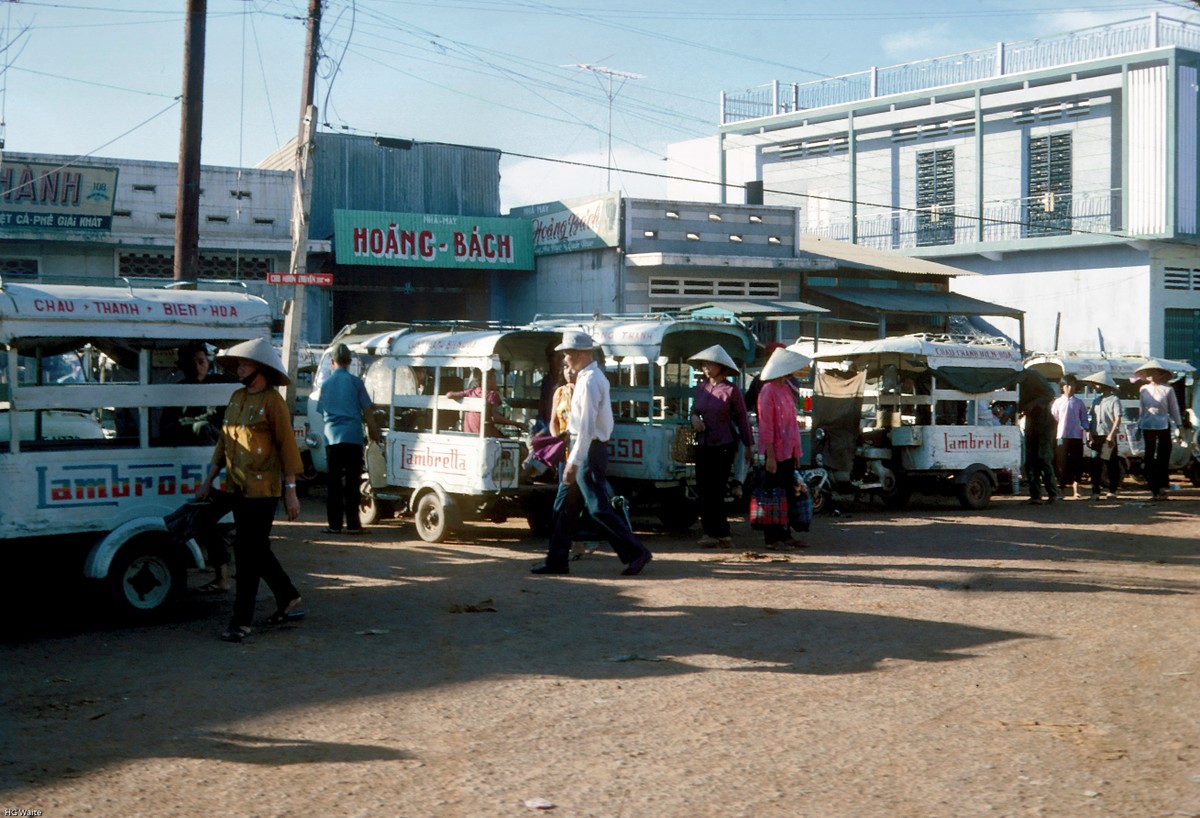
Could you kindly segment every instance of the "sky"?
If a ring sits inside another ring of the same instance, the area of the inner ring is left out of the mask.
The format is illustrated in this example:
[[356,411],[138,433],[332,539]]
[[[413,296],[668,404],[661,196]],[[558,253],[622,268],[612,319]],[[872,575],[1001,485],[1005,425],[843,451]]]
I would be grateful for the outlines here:
[[[1200,23],[1196,0],[1153,0],[1149,2],[1044,0],[851,0],[838,4],[800,0],[761,0],[745,6],[725,0],[613,0],[602,4],[572,0],[324,0],[316,99],[320,130],[489,147],[501,150],[501,209],[618,189],[630,196],[666,196],[666,181],[653,174],[706,174],[666,163],[668,144],[716,135],[721,93],[779,82],[802,82],[1019,41],[1156,13]],[[174,162],[178,157],[186,0],[0,0],[0,121],[7,151]],[[253,166],[298,133],[308,0],[209,0],[207,4],[202,159],[204,165]]]

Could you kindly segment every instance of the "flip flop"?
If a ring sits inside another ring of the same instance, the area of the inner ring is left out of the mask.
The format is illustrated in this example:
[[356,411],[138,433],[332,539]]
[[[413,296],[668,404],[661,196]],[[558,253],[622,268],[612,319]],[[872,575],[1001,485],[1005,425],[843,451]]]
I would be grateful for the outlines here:
[[285,606],[277,610],[264,620],[264,624],[270,626],[280,625],[292,621],[297,621],[305,618],[306,612],[298,609],[302,602],[302,597],[297,597],[291,601]]
[[195,589],[195,592],[202,595],[224,595],[229,593],[229,588],[221,586],[215,582],[211,581]]
[[252,633],[252,629],[248,626],[232,626],[220,634],[220,638],[225,641],[237,643],[241,642]]

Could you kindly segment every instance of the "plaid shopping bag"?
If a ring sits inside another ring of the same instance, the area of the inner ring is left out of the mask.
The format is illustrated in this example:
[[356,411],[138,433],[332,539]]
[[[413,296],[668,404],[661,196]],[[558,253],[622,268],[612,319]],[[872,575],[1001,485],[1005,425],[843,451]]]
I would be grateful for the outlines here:
[[757,488],[752,492],[750,504],[750,523],[752,528],[761,529],[771,526],[786,526],[788,522],[788,508],[785,488]]

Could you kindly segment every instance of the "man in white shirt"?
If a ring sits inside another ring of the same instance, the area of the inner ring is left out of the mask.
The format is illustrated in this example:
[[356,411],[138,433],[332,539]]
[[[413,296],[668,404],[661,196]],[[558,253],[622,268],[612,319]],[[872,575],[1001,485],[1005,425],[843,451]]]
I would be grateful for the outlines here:
[[608,443],[614,427],[608,380],[594,360],[595,343],[587,332],[567,330],[555,351],[560,351],[576,375],[569,420],[570,449],[554,505],[552,529],[546,562],[531,569],[534,574],[567,574],[573,538],[584,512],[594,525],[611,544],[626,567],[622,574],[637,575],[652,558],[651,553],[631,531],[626,520],[613,509],[606,482]]

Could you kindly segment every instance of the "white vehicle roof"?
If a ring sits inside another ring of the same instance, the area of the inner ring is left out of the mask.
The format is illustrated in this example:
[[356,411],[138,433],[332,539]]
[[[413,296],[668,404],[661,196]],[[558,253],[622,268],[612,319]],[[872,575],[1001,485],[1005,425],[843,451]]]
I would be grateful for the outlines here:
[[741,367],[753,362],[756,350],[753,333],[741,323],[699,318],[676,318],[666,314],[651,316],[603,318],[591,321],[547,319],[536,323],[542,326],[551,326],[560,331],[577,328],[590,333],[600,344],[607,358],[638,358],[653,360],[664,356],[671,359],[688,359],[691,355],[719,343]]
[[264,299],[241,292],[217,292],[174,289],[2,283],[0,287],[0,343],[20,345],[21,340],[53,337],[169,339],[240,340],[270,329],[270,307]]
[[[1134,379],[1136,370],[1150,359],[1145,356],[1104,352],[1068,352],[1040,353],[1029,356],[1024,366],[1038,371],[1050,380],[1059,380],[1063,375],[1070,374],[1082,378],[1105,370],[1117,381]],[[1188,362],[1160,359],[1169,366],[1176,377],[1194,374],[1195,368]]]
[[485,359],[491,362],[502,361],[527,367],[545,367],[546,352],[561,340],[561,333],[548,330],[518,328],[507,329],[419,332],[408,331],[395,334],[387,344],[378,350],[382,355],[403,357],[408,366],[478,366]]
[[[861,367],[864,363],[869,367],[903,361],[902,369],[916,371],[946,367],[990,368],[1017,371],[1022,370],[1022,361],[1018,350],[1004,339],[973,339],[918,334],[869,340],[834,349],[822,350],[810,355],[815,361],[831,363],[852,360]],[[892,362],[885,358],[896,358]]]

